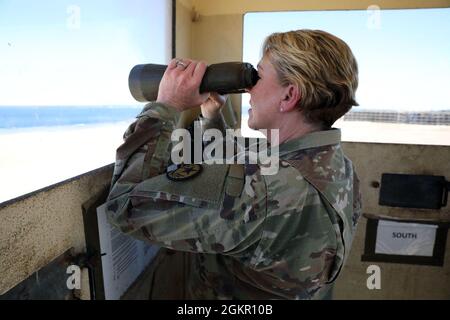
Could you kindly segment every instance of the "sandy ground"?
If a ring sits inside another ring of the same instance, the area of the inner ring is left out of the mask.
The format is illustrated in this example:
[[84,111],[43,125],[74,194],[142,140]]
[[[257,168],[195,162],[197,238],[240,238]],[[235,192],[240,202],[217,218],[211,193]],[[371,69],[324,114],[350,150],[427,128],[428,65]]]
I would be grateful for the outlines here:
[[0,159],[0,175],[1,179],[0,190],[0,202],[8,200],[106,165],[114,162],[116,148],[121,144],[123,133],[131,121],[112,124],[58,127],[24,129],[13,132],[2,130],[0,134],[0,144],[1,148]]
[[[24,129],[13,132],[0,129],[0,176],[1,180],[0,189],[0,202],[5,201],[95,169],[114,162],[116,148],[121,144],[123,133],[131,121],[112,124],[81,126]],[[450,126],[431,126],[400,124],[372,123],[368,122],[340,121],[335,124],[342,129],[343,141],[386,143],[443,145],[450,146]],[[248,134],[247,120],[243,118],[243,134]]]
[[335,126],[342,129],[342,141],[357,142],[386,143],[403,144],[430,145],[450,146],[450,126],[430,125],[399,124],[391,123],[361,122],[357,121],[338,121]]
[[[434,145],[450,146],[450,126],[422,125],[386,123],[372,122],[346,121],[340,120],[335,123],[334,127],[342,129],[342,141],[355,142],[386,143],[401,144]],[[255,136],[262,137],[261,133],[256,133],[248,128],[247,123],[248,117],[242,117],[242,134],[245,136]]]

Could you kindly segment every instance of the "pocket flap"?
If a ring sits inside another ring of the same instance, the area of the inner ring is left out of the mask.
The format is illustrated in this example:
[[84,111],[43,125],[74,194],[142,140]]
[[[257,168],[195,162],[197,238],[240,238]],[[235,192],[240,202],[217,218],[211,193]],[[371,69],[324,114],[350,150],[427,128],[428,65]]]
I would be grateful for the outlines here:
[[168,179],[165,173],[146,180],[137,185],[131,193],[129,197],[140,198],[150,198],[156,200],[163,200],[174,201],[188,204],[197,207],[218,207],[222,201],[224,184],[229,167],[229,165],[220,165],[216,164],[210,165],[206,165],[202,164],[202,172],[191,179],[180,181],[175,181]]

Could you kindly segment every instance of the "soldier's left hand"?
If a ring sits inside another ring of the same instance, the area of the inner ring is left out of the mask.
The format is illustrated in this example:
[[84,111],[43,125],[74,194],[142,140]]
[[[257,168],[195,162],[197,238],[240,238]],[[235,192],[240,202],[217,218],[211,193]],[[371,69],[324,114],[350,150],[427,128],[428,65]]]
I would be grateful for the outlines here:
[[183,111],[200,105],[208,99],[209,94],[207,93],[200,94],[199,89],[201,82],[207,67],[206,63],[187,59],[173,59],[169,64],[164,74],[159,86],[158,96],[156,101],[166,104],[173,107],[179,111]]
[[207,100],[200,106],[201,108],[201,112],[203,117],[207,119],[213,119],[217,117],[220,113],[220,109],[222,108],[225,103],[228,96],[226,95],[220,95],[216,93],[212,92],[209,96]]

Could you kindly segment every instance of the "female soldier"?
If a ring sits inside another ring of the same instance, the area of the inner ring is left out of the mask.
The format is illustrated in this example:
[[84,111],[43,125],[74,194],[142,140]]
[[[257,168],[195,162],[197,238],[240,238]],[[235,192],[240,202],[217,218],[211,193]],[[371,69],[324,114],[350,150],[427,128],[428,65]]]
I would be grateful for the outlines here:
[[[289,32],[272,34],[264,41],[262,58],[258,65],[259,81],[247,91],[251,94],[248,126],[254,129],[273,129],[278,131],[279,171],[274,175],[262,175],[260,165],[202,165],[202,170],[198,167],[179,167],[186,179],[171,179],[168,170],[171,146],[170,135],[175,128],[181,111],[201,105],[202,115],[202,128],[224,128],[219,116],[223,98],[214,94],[199,94],[199,87],[206,68],[206,63],[186,59],[171,61],[161,81],[157,100],[147,105],[125,134],[125,141],[118,149],[111,191],[104,207],[111,223],[132,236],[171,249],[193,253],[187,272],[189,279],[186,284],[187,298],[202,299],[322,299],[332,286],[348,255],[360,212],[360,201],[358,181],[351,162],[344,156],[340,143],[340,131],[330,127],[355,104],[355,93],[358,81],[356,61],[349,47],[340,39],[326,32],[313,30],[298,30]],[[278,142],[267,136],[272,145]]]

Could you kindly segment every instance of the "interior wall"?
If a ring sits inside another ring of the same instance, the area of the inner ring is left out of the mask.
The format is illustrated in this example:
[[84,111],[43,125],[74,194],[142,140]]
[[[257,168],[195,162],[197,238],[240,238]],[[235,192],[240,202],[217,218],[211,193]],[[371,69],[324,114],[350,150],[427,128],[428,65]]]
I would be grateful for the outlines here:
[[[190,8],[197,19],[192,22],[191,44],[191,54],[192,58],[213,63],[231,61],[242,61],[243,16],[246,12],[267,11],[319,10],[354,9],[365,9],[374,4],[382,8],[419,8],[450,7],[450,0],[379,0],[375,2],[371,0],[347,0],[343,1],[329,0],[322,1],[310,0],[301,1],[295,0],[280,0],[276,1],[270,0],[224,0],[178,0],[178,7]],[[241,95],[231,95],[234,111],[240,115]],[[240,128],[240,117],[238,117],[238,125]],[[180,27],[185,28],[187,24]]]
[[[239,14],[231,15],[208,16],[200,15],[197,20],[193,22],[192,55],[194,59],[206,61],[209,64],[234,61],[242,61],[243,21],[243,16]],[[240,114],[241,94],[232,94],[231,97],[232,104],[236,114]],[[238,117],[238,126],[240,126],[240,117]]]
[[[25,196],[19,201],[8,201],[0,207],[0,294],[4,293],[72,247],[74,254],[85,252],[85,239],[82,212],[82,204],[110,183],[112,174],[112,166],[108,166],[58,184]],[[82,297],[89,298],[89,287],[84,279],[82,283]]]
[[[197,10],[193,1],[184,1],[178,0],[176,4],[177,5],[176,24],[176,56],[179,58],[189,58],[204,61],[209,64],[232,61],[242,61],[242,15],[209,16],[201,15]],[[237,115],[240,109],[241,99],[241,95],[230,95],[233,107]],[[183,122],[190,123],[197,116],[198,112],[185,112],[183,115]]]
[[247,12],[266,11],[280,11],[303,10],[325,10],[348,9],[365,9],[372,5],[376,5],[383,9],[400,8],[415,8],[438,7],[448,7],[450,4],[450,0],[379,0],[375,1],[371,0],[345,0],[341,1],[331,0],[325,0],[321,1],[313,0],[280,0],[276,1],[270,0],[229,0],[225,1],[221,0],[192,0],[192,5],[203,15],[224,15],[243,14]]
[[176,35],[175,37],[176,57],[183,58],[192,58],[192,54],[191,50],[192,46],[192,1],[183,0],[185,1],[177,0],[176,3]]
[[[348,261],[337,281],[334,293],[334,299],[450,299],[450,237],[447,237],[444,267],[391,263],[369,262],[362,262],[361,257],[364,252],[365,236],[367,219],[362,217],[359,222]],[[381,182],[382,173],[424,174],[429,175],[443,175],[450,181],[450,147],[445,146],[428,146],[343,142],[344,153],[353,161],[360,178],[363,201],[363,213],[379,216],[404,219],[423,220],[429,220],[437,222],[450,222],[450,205],[438,210],[396,208],[378,205],[379,189],[375,184]],[[368,278],[367,269],[368,265],[378,265],[381,270],[381,290],[368,290],[366,283]]]

